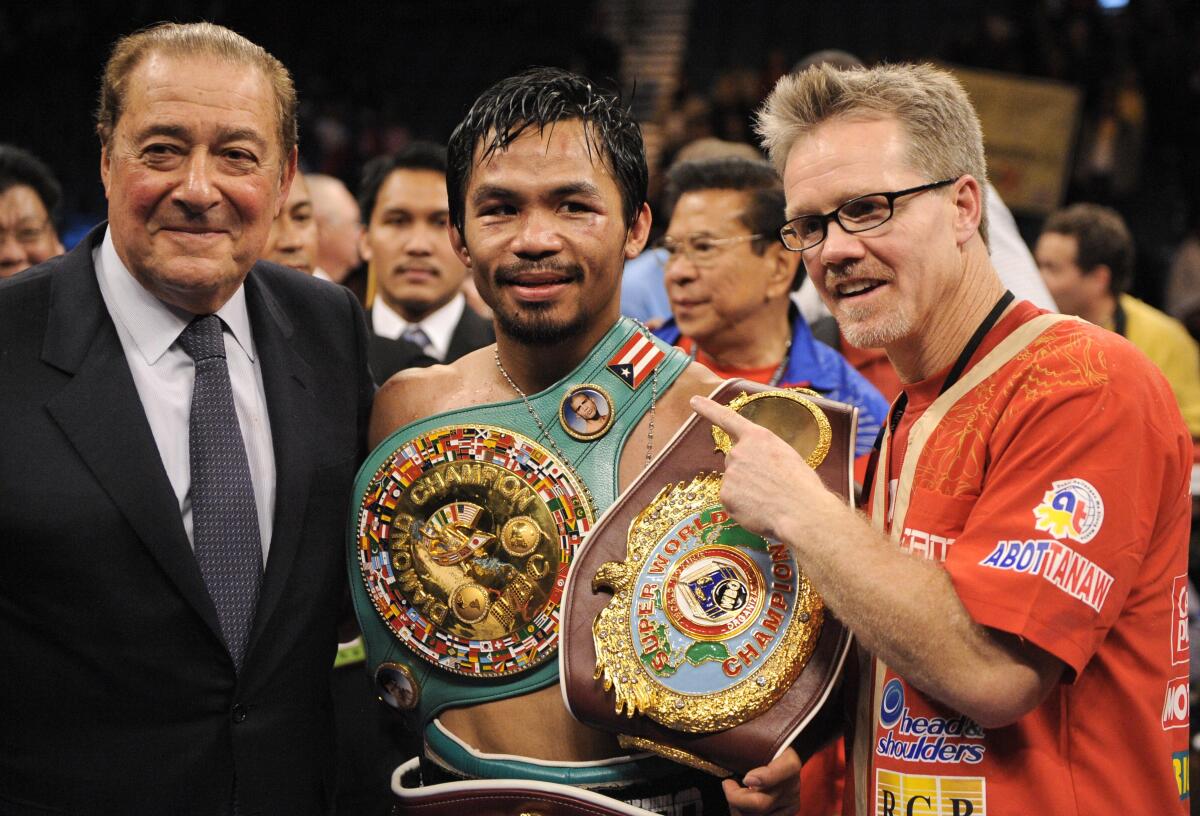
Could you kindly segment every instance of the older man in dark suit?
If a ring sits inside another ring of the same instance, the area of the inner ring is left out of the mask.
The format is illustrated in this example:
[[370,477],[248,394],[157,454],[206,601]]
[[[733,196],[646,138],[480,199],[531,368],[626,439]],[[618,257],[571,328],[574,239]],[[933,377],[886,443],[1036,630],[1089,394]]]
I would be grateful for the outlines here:
[[0,285],[0,614],[5,666],[0,686],[0,809],[5,813],[151,814],[314,813],[327,812],[333,781],[328,682],[345,582],[340,546],[351,478],[359,462],[372,394],[362,313],[349,292],[272,264],[256,262],[295,172],[295,92],[286,69],[260,47],[219,26],[164,24],[118,41],[104,72],[98,121],[109,218],[71,252]]

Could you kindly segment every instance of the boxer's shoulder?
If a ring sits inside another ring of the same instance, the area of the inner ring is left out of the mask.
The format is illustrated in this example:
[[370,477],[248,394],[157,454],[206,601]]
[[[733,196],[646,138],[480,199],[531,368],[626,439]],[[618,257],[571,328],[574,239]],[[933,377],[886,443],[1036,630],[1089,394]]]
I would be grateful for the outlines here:
[[680,374],[663,395],[659,404],[659,409],[663,427],[673,431],[689,419],[691,415],[690,398],[695,395],[708,396],[721,384],[722,380],[710,370],[701,364],[692,362]]
[[490,346],[471,353],[450,364],[402,370],[388,379],[376,394],[371,418],[370,441],[374,446],[396,429],[434,414],[510,398],[498,384]]

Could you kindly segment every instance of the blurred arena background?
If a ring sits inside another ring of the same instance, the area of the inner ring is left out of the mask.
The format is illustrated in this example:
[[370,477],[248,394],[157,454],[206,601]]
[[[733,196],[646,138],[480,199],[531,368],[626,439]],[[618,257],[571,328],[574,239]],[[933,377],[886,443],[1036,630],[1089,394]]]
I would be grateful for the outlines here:
[[326,3],[311,10],[292,3],[183,0],[95,3],[10,1],[0,6],[0,64],[5,114],[0,120],[0,140],[28,148],[46,160],[64,185],[67,247],[104,214],[91,116],[100,65],[116,36],[159,20],[212,20],[239,30],[281,58],[294,74],[302,103],[301,163],[305,169],[338,175],[354,190],[363,161],[421,137],[443,142],[471,99],[493,81],[530,64],[556,64],[620,86],[644,126],[653,169],[662,168],[681,144],[702,135],[752,142],[750,115],[775,80],[810,52],[837,47],[869,61],[932,60],[964,69],[968,87],[984,111],[992,176],[1031,242],[1046,212],[1072,200],[1111,204],[1127,218],[1137,240],[1139,256],[1133,294],[1161,306],[1169,258],[1200,216],[1200,5],[1191,0],[847,0],[841,2],[748,0],[460,0]]

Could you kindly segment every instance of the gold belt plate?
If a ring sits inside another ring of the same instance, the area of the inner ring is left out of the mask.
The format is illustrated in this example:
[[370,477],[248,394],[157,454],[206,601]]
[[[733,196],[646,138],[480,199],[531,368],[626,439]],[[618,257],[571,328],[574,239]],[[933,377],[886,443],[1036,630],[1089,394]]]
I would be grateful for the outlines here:
[[595,675],[613,695],[617,714],[642,714],[669,728],[690,733],[707,733],[737,726],[766,711],[780,699],[803,669],[815,647],[824,616],[824,605],[785,545],[760,538],[736,524],[719,502],[720,474],[701,474],[689,483],[668,484],[629,526],[627,560],[602,564],[593,580],[593,588],[609,588],[614,596],[593,622],[593,637],[597,658]]
[[561,597],[572,555],[594,523],[594,512],[576,475],[543,446],[520,434],[494,425],[449,426],[428,431],[401,444],[383,460],[358,503],[358,559],[362,578],[373,605],[393,635],[419,656],[449,673],[481,678],[507,676],[533,668],[553,656],[557,648]]

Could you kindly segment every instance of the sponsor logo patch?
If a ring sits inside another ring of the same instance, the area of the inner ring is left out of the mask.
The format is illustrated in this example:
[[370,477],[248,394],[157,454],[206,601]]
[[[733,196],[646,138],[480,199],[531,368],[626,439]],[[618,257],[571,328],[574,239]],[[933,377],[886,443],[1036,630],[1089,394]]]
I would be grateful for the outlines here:
[[1186,800],[1190,798],[1190,766],[1189,751],[1176,752],[1172,754],[1172,763],[1173,775],[1175,779],[1180,800]]
[[907,774],[877,769],[875,783],[875,813],[879,816],[986,816],[986,781],[984,777],[932,776]]
[[990,554],[980,561],[980,565],[1002,570],[1039,575],[1054,586],[1099,612],[1102,608],[1113,583],[1112,576],[1093,562],[1060,542],[1048,539],[1032,540],[1000,540]]
[[1172,666],[1187,663],[1189,659],[1190,649],[1190,635],[1188,625],[1188,585],[1187,574],[1174,577],[1171,598],[1172,613],[1171,628],[1171,644]]
[[984,730],[970,718],[961,715],[953,718],[912,716],[910,710],[905,704],[905,691],[903,683],[894,677],[885,685],[880,700],[880,725],[886,732],[876,740],[876,755],[913,762],[934,763],[959,763],[978,764],[984,757],[986,749],[982,742],[985,736]]
[[1057,540],[1070,539],[1080,543],[1089,543],[1099,531],[1104,518],[1104,505],[1099,493],[1090,483],[1082,479],[1074,478],[1069,480],[1053,481],[1051,489],[1044,494],[1043,501],[1034,508],[1035,529],[1048,532]]
[[1190,705],[1189,680],[1187,676],[1181,676],[1173,679],[1168,683],[1164,697],[1162,712],[1162,726],[1164,730],[1179,728],[1187,728],[1189,724]]
[[955,539],[934,534],[924,531],[906,527],[903,531],[900,541],[900,548],[911,554],[940,563],[946,560],[950,546],[954,543]]

